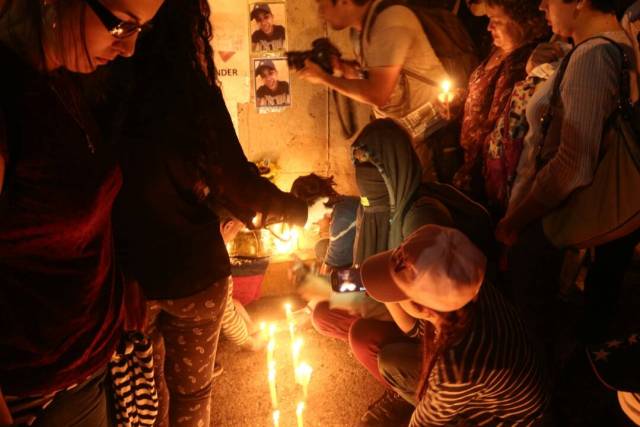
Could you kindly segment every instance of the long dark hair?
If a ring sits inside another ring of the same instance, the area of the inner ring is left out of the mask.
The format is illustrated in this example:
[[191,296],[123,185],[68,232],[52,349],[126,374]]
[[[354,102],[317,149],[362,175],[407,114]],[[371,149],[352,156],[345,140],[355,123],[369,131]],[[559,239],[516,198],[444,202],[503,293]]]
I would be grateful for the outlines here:
[[152,29],[149,33],[141,36],[138,48],[138,53],[141,58],[138,63],[147,62],[150,69],[162,63],[169,65],[175,74],[181,74],[187,81],[167,82],[167,84],[183,84],[193,80],[194,72],[204,78],[212,85],[216,85],[216,74],[212,48],[210,43],[213,37],[213,30],[210,21],[211,11],[207,0],[166,0],[161,7],[154,19]]
[[[34,0],[5,0],[2,4],[0,10],[0,30],[6,33],[7,41],[12,48],[25,59],[30,60],[40,71],[45,71],[46,65],[46,59],[44,43],[45,26],[53,23],[47,21],[47,15],[50,11],[56,19],[55,25],[68,22],[70,11],[75,7],[79,7],[79,18],[80,40],[75,41],[81,44],[86,60],[91,64],[91,59],[86,41],[85,14],[86,4],[78,0],[74,2],[69,0],[53,2],[45,5],[42,1]],[[68,32],[58,31],[54,33],[57,48],[60,52],[66,52],[69,41],[64,38],[70,34]],[[67,56],[62,53],[63,66],[68,66],[64,62]]]
[[473,319],[475,312],[475,302],[471,302],[460,309],[453,312],[443,313],[432,310],[441,320],[440,330],[436,331],[435,327],[430,322],[425,322],[425,329],[423,335],[422,369],[416,392],[418,402],[425,396],[428,389],[429,378],[435,366],[438,359],[448,350],[465,336]]
[[[130,105],[140,101],[143,108],[149,108],[155,112],[164,109],[164,113],[170,115],[183,122],[180,130],[182,137],[173,141],[184,156],[183,160],[188,163],[203,181],[207,181],[207,164],[211,163],[207,156],[215,155],[207,151],[208,142],[216,140],[218,121],[212,119],[212,114],[219,114],[220,106],[213,106],[222,96],[214,92],[221,90],[217,86],[216,70],[211,42],[213,35],[210,19],[211,11],[207,0],[165,0],[152,22],[152,27],[148,32],[141,34],[133,61],[135,67],[133,99]],[[167,105],[156,105],[159,101]],[[139,114],[131,110],[132,115]]]

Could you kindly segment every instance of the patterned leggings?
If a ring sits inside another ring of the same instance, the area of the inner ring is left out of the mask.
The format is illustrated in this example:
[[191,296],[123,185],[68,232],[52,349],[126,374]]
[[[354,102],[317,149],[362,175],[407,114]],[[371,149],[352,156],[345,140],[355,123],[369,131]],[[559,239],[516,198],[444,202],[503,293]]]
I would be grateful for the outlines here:
[[156,426],[163,427],[169,426],[206,427],[210,425],[212,378],[218,341],[223,313],[226,303],[229,277],[215,283],[205,290],[189,297],[171,300],[154,300],[148,302],[149,327],[147,331],[153,340],[155,373],[159,396],[159,412]]

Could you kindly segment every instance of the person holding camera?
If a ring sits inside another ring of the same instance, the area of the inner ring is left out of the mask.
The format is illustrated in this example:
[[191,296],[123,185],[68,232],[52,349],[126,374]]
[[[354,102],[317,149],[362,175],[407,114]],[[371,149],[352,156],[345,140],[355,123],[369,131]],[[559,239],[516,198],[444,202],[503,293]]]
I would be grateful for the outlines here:
[[297,72],[301,78],[315,84],[323,84],[352,99],[372,106],[376,118],[391,118],[401,124],[412,137],[412,144],[420,160],[424,180],[434,180],[435,173],[429,141],[425,138],[446,124],[434,107],[439,91],[439,83],[431,84],[426,82],[440,82],[449,78],[442,64],[426,36],[421,23],[412,10],[402,5],[393,5],[377,10],[383,0],[317,0],[320,16],[335,30],[349,29],[353,32],[354,52],[357,58],[356,62],[343,61],[337,57],[333,57],[333,73],[329,74],[311,60],[305,60],[305,67]]

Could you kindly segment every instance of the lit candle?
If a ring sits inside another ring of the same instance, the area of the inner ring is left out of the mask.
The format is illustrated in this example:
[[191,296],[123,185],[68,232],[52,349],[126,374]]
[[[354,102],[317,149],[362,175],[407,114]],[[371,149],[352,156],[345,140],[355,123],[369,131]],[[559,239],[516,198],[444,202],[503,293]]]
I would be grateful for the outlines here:
[[[296,373],[297,373],[298,365],[299,358],[303,344],[303,340],[302,338],[298,338],[293,342],[292,347],[292,357],[294,369]],[[297,380],[297,374],[296,375],[296,382]]]
[[292,320],[288,325],[289,329],[291,340],[294,340],[295,338],[295,324]]
[[454,100],[454,96],[451,92],[452,83],[448,80],[444,80],[441,85],[442,92],[438,96],[439,101],[445,105],[447,119],[451,118],[450,117],[450,102]]
[[299,402],[297,406],[296,413],[297,423],[297,427],[303,427],[303,416],[304,406],[305,406],[304,402]]
[[278,405],[277,405],[276,382],[276,372],[274,366],[270,366],[268,376],[269,387],[270,391],[270,395],[273,409],[276,409]]
[[312,373],[313,369],[306,362],[302,362],[296,369],[296,381],[302,385],[304,398],[306,398],[308,393],[308,387]]
[[262,337],[265,341],[268,339],[268,334],[267,329],[266,322],[260,322],[259,327],[260,333]]
[[272,363],[275,363],[274,358],[275,345],[275,341],[274,339],[270,339],[267,346],[267,358],[268,366],[271,366]]
[[285,308],[286,318],[288,323],[288,327],[290,334],[290,335],[292,342],[295,338],[295,322],[293,318],[291,303],[287,303],[284,307]]
[[269,338],[273,340],[277,331],[277,326],[275,323],[271,323],[269,326]]
[[273,421],[274,427],[279,427],[280,412],[279,410],[275,410],[274,412],[273,410]]

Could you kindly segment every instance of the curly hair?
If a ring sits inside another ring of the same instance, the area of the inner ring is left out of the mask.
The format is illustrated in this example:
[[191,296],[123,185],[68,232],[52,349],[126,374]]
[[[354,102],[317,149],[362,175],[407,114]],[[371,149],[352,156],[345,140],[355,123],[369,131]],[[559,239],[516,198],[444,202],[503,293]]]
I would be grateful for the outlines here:
[[531,40],[539,38],[547,34],[549,30],[544,13],[539,8],[540,0],[484,0],[487,6],[501,7],[507,15],[516,22],[521,25]]
[[[207,0],[166,0],[156,16],[153,23],[152,37],[158,42],[152,47],[154,58],[162,58],[172,63],[172,67],[188,65],[190,70],[203,73],[207,80],[212,85],[216,83],[216,74],[212,48],[210,43],[213,37],[213,31],[210,19],[211,11]],[[139,42],[139,51],[145,51],[147,43],[144,36]]]
[[336,184],[332,176],[330,177],[322,177],[313,173],[308,175],[299,177],[293,182],[291,189],[291,194],[304,201],[310,206],[314,204],[319,198],[328,197],[330,201],[326,204],[328,208],[334,204],[339,196],[334,188]]

